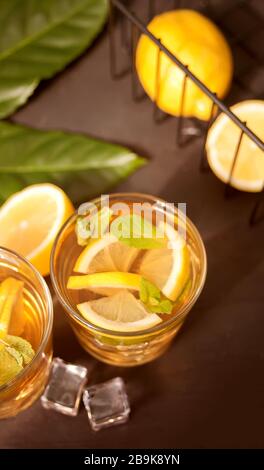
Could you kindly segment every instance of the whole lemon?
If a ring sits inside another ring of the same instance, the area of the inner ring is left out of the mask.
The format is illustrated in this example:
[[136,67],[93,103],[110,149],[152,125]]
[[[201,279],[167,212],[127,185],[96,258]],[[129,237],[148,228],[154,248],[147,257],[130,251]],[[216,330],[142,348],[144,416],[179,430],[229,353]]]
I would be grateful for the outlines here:
[[[190,71],[194,74],[213,92],[217,93],[219,98],[223,98],[227,93],[231,83],[233,72],[233,60],[230,48],[223,34],[212,21],[196,11],[185,9],[173,10],[156,16],[148,25],[149,31],[165,45],[184,65],[188,65]],[[168,113],[175,116],[179,116],[183,88],[184,72],[168,57],[162,52],[160,53],[159,76],[159,91],[157,97],[157,76],[158,47],[146,35],[142,35],[139,40],[136,53],[136,68],[141,83],[146,92],[152,100],[156,100],[159,108]],[[208,120],[211,112],[212,102],[191,80],[187,78],[183,111],[183,116],[192,116],[204,120]]]

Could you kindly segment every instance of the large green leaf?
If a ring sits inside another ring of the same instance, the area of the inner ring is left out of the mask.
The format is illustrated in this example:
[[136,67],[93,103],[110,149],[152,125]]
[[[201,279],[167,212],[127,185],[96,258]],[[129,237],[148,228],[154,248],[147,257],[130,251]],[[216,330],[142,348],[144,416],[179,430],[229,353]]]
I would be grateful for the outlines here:
[[107,13],[107,0],[0,0],[0,118],[11,114],[16,108],[24,103],[33,92],[41,79],[49,78],[62,69],[77,56],[90,44],[101,29],[105,21]]
[[73,200],[76,201],[106,192],[110,188],[126,177],[138,168],[145,164],[145,160],[129,150],[123,147],[87,137],[58,131],[40,131],[0,121],[0,202],[2,202],[11,194],[30,184],[41,182],[52,182],[64,188]]

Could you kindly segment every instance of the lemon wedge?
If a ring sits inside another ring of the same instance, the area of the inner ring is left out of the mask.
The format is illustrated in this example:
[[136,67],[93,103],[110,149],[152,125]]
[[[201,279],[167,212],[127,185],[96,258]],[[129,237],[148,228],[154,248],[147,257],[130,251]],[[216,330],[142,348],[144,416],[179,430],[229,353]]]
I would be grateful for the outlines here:
[[81,289],[87,289],[99,294],[107,296],[112,295],[116,293],[121,290],[125,289],[135,291],[139,291],[142,277],[138,274],[118,272],[104,272],[84,275],[82,276],[71,276],[68,281],[67,286],[68,289],[78,290]]
[[143,277],[151,282],[158,287],[165,296],[172,301],[176,300],[183,290],[190,276],[190,256],[188,248],[184,240],[170,224],[161,224],[168,239],[168,248],[148,250],[143,257],[139,267],[139,272]]
[[125,290],[110,297],[105,297],[95,300],[77,305],[77,307],[82,316],[88,321],[102,328],[113,331],[124,332],[135,332],[150,328],[158,324],[162,321],[158,315],[148,313],[140,301],[134,297],[131,293]]
[[[232,122],[228,116],[222,113],[217,118],[209,130],[207,138],[206,147],[208,162],[212,170],[221,181],[228,182],[230,173],[233,163],[235,153],[241,133],[240,129]],[[239,152],[233,171],[232,177],[230,183],[236,189],[249,192],[258,192],[263,189],[264,179],[264,152],[247,136],[243,135]],[[230,107],[234,114],[239,117],[242,121],[246,121],[248,126],[260,139],[264,139],[264,101],[258,100],[247,100]]]
[[14,250],[28,259],[44,275],[49,274],[49,264],[51,250],[56,236],[59,230],[63,224],[74,211],[72,204],[66,194],[58,187],[52,184],[39,184],[30,186],[23,190],[16,193],[7,200],[0,209],[0,245]]
[[23,314],[23,282],[11,277],[9,277],[2,282],[0,286],[0,338],[4,338],[10,331],[12,327],[12,332],[18,335],[23,332],[25,320]]
[[138,254],[139,250],[133,247],[128,246],[118,241],[116,237],[110,233],[108,233],[99,239],[91,239],[86,247],[82,252],[76,262],[74,267],[74,271],[80,273],[89,273],[106,272],[117,271],[128,272]]

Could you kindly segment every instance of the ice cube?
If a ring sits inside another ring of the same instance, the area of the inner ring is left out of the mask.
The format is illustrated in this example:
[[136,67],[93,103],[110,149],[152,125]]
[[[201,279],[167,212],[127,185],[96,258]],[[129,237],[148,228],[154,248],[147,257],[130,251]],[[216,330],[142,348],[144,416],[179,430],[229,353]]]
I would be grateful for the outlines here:
[[117,377],[106,382],[91,386],[85,389],[83,395],[83,399],[84,403],[92,429],[96,431],[109,426],[125,423],[128,419],[130,412],[130,408],[123,378]]
[[82,392],[87,379],[87,368],[77,365],[65,362],[59,358],[55,358],[52,363],[51,373],[48,384],[41,398],[41,402],[44,408],[48,409],[52,409],[64,414],[71,416],[77,416]]

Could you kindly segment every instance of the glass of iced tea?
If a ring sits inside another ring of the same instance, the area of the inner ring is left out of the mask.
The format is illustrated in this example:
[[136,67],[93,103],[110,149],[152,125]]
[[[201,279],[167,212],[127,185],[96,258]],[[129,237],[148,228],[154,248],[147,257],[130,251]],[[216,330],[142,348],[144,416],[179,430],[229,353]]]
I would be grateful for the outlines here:
[[188,313],[200,295],[206,278],[206,254],[202,240],[196,228],[180,208],[149,195],[124,193],[101,197],[81,206],[62,228],[55,242],[51,258],[51,276],[54,288],[71,324],[73,330],[84,349],[99,360],[113,365],[128,366],[139,365],[150,361],[161,355],[167,348],[182,325]]
[[35,268],[26,260],[14,252],[0,247],[0,418],[6,418],[14,416],[31,405],[41,394],[48,378],[52,356],[52,340],[53,308],[51,296],[45,281]]

